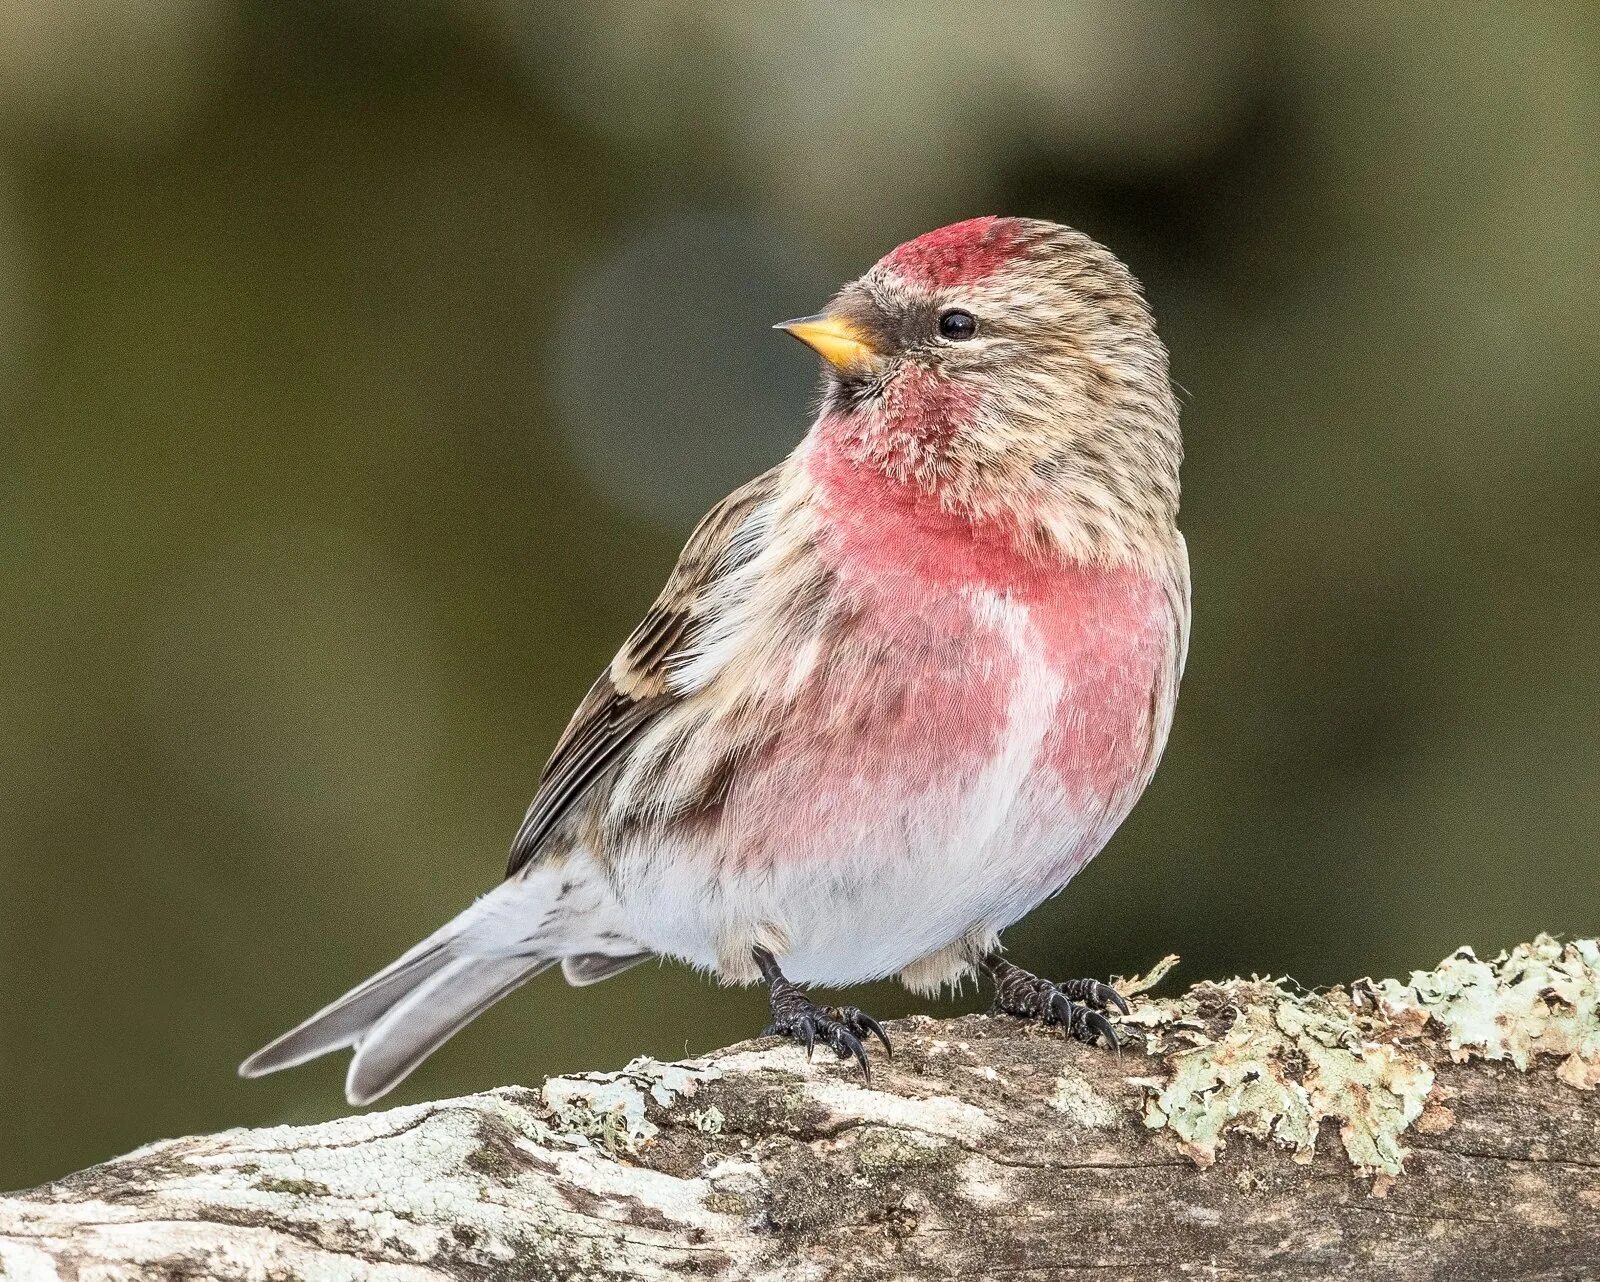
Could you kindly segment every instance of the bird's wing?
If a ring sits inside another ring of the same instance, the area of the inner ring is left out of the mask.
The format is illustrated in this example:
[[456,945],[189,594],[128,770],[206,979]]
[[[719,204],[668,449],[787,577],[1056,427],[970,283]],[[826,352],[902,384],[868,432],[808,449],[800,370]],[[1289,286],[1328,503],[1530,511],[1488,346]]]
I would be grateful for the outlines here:
[[727,496],[707,513],[692,533],[662,591],[609,666],[582,700],[543,770],[538,788],[512,844],[507,867],[508,878],[526,866],[536,855],[544,841],[591,786],[626,751],[659,715],[679,701],[669,681],[672,663],[691,652],[723,578],[744,564],[757,549],[757,540],[741,536],[778,487],[781,468],[774,468]]

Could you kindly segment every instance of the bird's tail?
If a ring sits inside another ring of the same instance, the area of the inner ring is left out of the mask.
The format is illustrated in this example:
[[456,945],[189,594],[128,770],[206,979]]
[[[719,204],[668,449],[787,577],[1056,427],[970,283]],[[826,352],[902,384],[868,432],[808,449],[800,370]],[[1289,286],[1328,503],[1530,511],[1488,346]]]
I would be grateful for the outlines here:
[[508,912],[539,893],[536,877],[503,884],[401,957],[244,1061],[238,1071],[245,1077],[262,1076],[349,1046],[355,1050],[346,1078],[346,1096],[353,1105],[367,1104],[389,1091],[443,1043],[491,1005],[560,959],[564,951],[549,939],[505,937],[508,918],[538,921],[543,913]]

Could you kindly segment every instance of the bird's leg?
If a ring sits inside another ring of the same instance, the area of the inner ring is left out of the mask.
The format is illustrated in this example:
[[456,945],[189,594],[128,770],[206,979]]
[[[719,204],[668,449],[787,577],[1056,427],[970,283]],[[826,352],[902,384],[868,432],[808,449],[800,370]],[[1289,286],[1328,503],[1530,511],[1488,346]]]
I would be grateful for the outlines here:
[[752,950],[755,962],[769,988],[772,1022],[761,1035],[789,1037],[806,1046],[809,1059],[818,1040],[834,1049],[840,1059],[854,1057],[860,1065],[865,1079],[870,1081],[870,1069],[861,1038],[869,1034],[878,1038],[892,1059],[892,1046],[878,1022],[853,1006],[823,1008],[812,1002],[802,990],[783,975],[772,953],[760,946]]
[[1122,995],[1108,985],[1095,980],[1079,979],[1056,983],[1040,978],[1006,960],[997,953],[988,953],[978,963],[995,984],[994,1009],[1019,1017],[1063,1026],[1069,1035],[1088,1043],[1103,1037],[1114,1050],[1119,1042],[1112,1025],[1102,1012],[1112,1007],[1127,1015],[1129,1007]]

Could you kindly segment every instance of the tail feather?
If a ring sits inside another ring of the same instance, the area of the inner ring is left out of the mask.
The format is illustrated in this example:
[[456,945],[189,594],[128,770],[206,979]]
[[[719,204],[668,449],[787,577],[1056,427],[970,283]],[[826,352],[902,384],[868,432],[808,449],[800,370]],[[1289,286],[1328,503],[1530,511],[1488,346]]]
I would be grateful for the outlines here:
[[388,1091],[464,1025],[515,988],[563,958],[571,959],[566,973],[573,983],[595,982],[642,960],[645,954],[631,950],[600,887],[571,865],[546,862],[502,883],[396,961],[245,1060],[238,1071],[245,1077],[258,1077],[346,1047],[356,1050],[347,1075],[346,1094],[352,1104],[365,1104]]
[[247,1058],[239,1067],[239,1074],[250,1079],[298,1065],[325,1054],[359,1044],[364,1034],[398,1003],[454,960],[437,936],[426,941]]
[[346,1078],[346,1097],[352,1105],[364,1105],[388,1092],[443,1043],[490,1006],[554,963],[554,959],[538,957],[466,957],[454,960],[412,990],[388,1010],[359,1039]]

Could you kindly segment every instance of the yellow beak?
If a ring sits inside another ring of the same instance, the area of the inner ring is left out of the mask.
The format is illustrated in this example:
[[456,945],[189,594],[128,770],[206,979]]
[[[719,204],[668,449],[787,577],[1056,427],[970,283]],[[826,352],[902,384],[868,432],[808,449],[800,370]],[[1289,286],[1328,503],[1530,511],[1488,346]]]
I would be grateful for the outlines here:
[[833,367],[840,370],[859,370],[875,363],[879,353],[863,331],[846,320],[823,313],[780,323],[774,327],[783,330],[808,345]]

